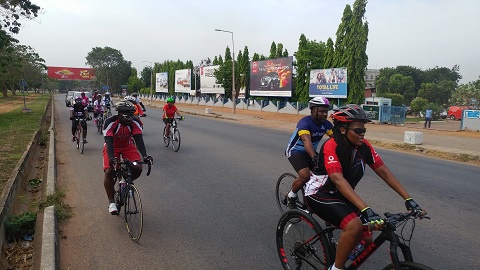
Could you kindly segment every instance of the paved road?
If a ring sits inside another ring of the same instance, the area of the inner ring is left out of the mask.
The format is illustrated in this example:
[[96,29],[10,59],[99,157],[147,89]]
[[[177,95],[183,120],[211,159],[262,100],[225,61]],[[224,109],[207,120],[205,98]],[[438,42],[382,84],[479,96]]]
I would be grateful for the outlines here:
[[[58,184],[66,193],[66,202],[74,207],[75,216],[66,224],[61,226],[61,269],[279,269],[279,263],[275,248],[274,232],[279,216],[273,197],[275,181],[279,174],[291,168],[282,154],[290,132],[243,125],[227,120],[190,116],[180,126],[183,142],[178,154],[162,145],[160,138],[163,126],[160,122],[160,112],[153,109],[148,110],[149,117],[145,118],[145,139],[148,150],[156,161],[151,177],[142,176],[137,183],[144,203],[145,231],[139,243],[135,244],[128,239],[121,218],[107,214],[107,203],[102,184],[101,157],[102,137],[91,130],[84,154],[80,155],[70,141],[66,107],[61,106],[62,96],[57,96],[57,118]],[[381,155],[417,200],[428,208],[434,220],[418,222],[412,245],[417,260],[438,269],[474,269],[480,266],[468,250],[480,250],[480,239],[475,230],[475,217],[480,213],[473,205],[479,205],[478,167],[388,151],[380,150]],[[403,211],[403,202],[369,171],[358,190],[377,211]],[[386,264],[386,252],[379,252],[364,269],[377,269]]]

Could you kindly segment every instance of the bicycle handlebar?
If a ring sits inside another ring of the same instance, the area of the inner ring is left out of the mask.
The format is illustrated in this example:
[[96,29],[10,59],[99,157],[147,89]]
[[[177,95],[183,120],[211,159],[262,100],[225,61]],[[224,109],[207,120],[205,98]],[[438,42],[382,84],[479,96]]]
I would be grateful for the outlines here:
[[[385,218],[381,219],[383,220],[385,225],[387,224],[390,225],[395,226],[399,223],[400,223],[409,219],[415,219],[419,218],[421,219],[425,218],[426,219],[430,219],[430,217],[426,216],[422,216],[420,211],[411,211],[413,212],[402,213],[392,214],[388,212],[384,213],[385,217]],[[375,224],[369,223],[365,223],[367,224],[362,224],[370,230],[380,230],[382,229],[376,229]]]
[[118,161],[117,158],[114,167],[115,168],[117,168],[117,165],[121,165],[124,164],[128,166],[134,166],[140,164],[147,164],[148,166],[147,172],[146,175],[149,176],[151,172],[151,169],[153,164],[153,160],[151,156],[148,156],[149,160],[148,162],[138,161],[130,161],[127,159],[123,159],[123,161]]

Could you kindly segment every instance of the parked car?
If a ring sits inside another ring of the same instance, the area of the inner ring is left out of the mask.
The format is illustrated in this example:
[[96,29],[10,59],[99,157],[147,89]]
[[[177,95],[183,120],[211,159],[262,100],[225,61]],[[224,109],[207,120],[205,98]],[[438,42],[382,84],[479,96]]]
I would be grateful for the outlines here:
[[72,100],[73,102],[74,96],[76,91],[68,91],[66,95],[65,102],[66,106],[69,107],[73,105]]
[[[66,101],[67,107],[72,106],[75,102],[75,97],[77,96],[81,96],[82,91],[69,91],[67,94]],[[87,97],[89,98],[88,111],[91,112],[93,111],[93,107],[92,94],[89,92],[84,92]],[[71,96],[69,96],[70,92],[73,92]]]
[[260,87],[265,88],[272,90],[274,89],[278,89],[280,84],[280,79],[277,72],[270,72],[261,78],[260,83]]
[[447,114],[449,119],[454,120],[460,120],[462,119],[463,111],[464,109],[468,109],[468,107],[466,106],[451,106],[450,108],[449,106],[448,112]]
[[440,118],[442,119],[446,119],[448,115],[447,111],[446,110],[442,110],[439,114]]

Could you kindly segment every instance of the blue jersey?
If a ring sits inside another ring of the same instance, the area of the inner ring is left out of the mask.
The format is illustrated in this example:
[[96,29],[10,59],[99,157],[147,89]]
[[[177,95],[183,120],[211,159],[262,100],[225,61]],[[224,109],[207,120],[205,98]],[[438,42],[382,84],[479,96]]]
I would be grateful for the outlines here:
[[330,121],[326,120],[319,124],[315,122],[311,116],[306,116],[298,122],[295,130],[291,137],[286,149],[285,153],[288,158],[293,154],[298,153],[307,153],[303,142],[300,137],[301,135],[308,134],[311,136],[311,140],[314,148],[316,152],[316,150],[320,141],[325,134],[329,136],[333,133],[332,131],[333,125]]

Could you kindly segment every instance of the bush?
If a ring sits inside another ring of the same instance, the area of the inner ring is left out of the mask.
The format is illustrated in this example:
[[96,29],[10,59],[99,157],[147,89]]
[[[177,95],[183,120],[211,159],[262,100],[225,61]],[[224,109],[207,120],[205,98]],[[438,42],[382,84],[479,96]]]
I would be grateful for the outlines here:
[[22,239],[22,237],[26,235],[33,236],[35,231],[36,217],[36,213],[29,212],[25,212],[19,215],[13,215],[8,217],[5,223],[6,231],[6,236],[8,241],[13,241],[17,240]]
[[417,97],[414,99],[413,99],[410,106],[412,111],[414,115],[418,115],[421,111],[425,111],[425,107],[427,106],[428,102],[425,98]]

